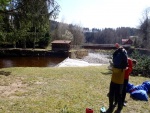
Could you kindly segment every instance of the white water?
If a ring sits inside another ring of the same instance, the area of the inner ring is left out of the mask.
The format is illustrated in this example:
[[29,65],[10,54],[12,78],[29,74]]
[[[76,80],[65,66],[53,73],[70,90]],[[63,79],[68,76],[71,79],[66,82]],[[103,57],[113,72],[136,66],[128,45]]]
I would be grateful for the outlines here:
[[109,55],[107,55],[99,53],[89,53],[88,56],[84,57],[83,60],[89,63],[93,63],[104,64],[108,64],[109,62],[109,58],[108,60]]
[[56,66],[59,67],[76,67],[91,66],[99,66],[105,64],[109,64],[109,58],[108,60],[109,55],[106,55],[98,53],[89,53],[88,56],[87,56],[82,59],[72,59],[68,58],[63,61]]

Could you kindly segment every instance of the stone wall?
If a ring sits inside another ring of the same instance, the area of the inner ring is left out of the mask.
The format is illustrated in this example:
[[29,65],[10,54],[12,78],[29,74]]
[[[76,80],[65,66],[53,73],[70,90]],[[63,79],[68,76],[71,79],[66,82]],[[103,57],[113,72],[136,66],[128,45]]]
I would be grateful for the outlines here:
[[32,49],[0,49],[0,57],[10,56],[9,57],[17,56],[21,57],[22,56],[52,56],[56,57],[54,56],[61,57],[68,57],[69,53],[68,55],[68,52],[58,52],[47,50],[37,49],[39,50],[34,49],[36,50]]

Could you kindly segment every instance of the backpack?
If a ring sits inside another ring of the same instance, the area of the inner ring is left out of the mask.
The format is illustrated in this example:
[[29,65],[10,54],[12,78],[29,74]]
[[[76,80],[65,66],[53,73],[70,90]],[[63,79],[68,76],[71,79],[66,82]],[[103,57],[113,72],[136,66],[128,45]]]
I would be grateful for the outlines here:
[[120,48],[116,50],[113,55],[113,66],[116,68],[121,69],[125,69],[128,65],[127,59],[127,55],[126,51],[122,48]]

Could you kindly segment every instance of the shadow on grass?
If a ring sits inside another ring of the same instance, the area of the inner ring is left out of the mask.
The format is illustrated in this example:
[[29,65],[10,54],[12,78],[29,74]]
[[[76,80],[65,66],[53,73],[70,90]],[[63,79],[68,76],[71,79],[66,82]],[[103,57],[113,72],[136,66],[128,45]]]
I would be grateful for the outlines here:
[[8,76],[12,73],[11,72],[0,71],[0,75]]

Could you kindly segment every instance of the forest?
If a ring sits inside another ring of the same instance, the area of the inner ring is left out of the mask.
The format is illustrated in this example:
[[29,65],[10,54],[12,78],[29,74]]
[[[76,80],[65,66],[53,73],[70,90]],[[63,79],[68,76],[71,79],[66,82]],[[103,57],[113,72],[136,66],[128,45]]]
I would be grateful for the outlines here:
[[121,43],[121,40],[130,38],[131,36],[134,37],[134,41],[133,46],[136,47],[149,48],[150,46],[150,23],[149,14],[150,8],[146,8],[143,12],[143,18],[142,18],[138,28],[123,27],[119,27],[115,29],[109,28],[100,29],[98,28],[92,28],[92,30],[89,30],[89,28],[85,28],[80,25],[74,24],[67,24],[63,22],[58,22],[54,20],[59,17],[59,12],[61,12],[60,6],[57,2],[57,0],[44,0],[46,1],[40,0],[1,0],[0,3],[0,47],[3,48],[9,47],[18,48],[47,48],[50,44],[50,42],[57,39],[66,40],[71,40],[73,45],[79,46],[85,43],[91,44],[108,44],[117,43],[115,42]]
[[122,27],[114,29],[110,28],[106,28],[101,30],[96,30],[96,32],[93,28],[92,31],[93,32],[85,32],[86,42],[87,43],[103,44],[114,44],[116,42],[121,44],[121,42],[122,44],[121,39],[127,39],[131,37],[129,36],[136,36],[134,37],[138,36],[138,32],[139,30],[135,28],[125,27]]

